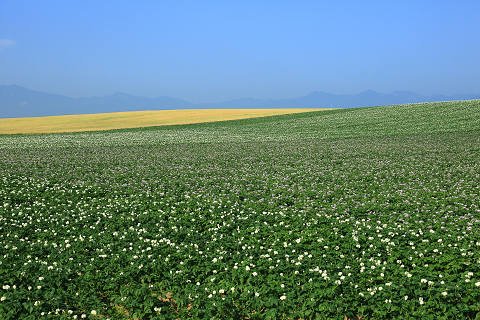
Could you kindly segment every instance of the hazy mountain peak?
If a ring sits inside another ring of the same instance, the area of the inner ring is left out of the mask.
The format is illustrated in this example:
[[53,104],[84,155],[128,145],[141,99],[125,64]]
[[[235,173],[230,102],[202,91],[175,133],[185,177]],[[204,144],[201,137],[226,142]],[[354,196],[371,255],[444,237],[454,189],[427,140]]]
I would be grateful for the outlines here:
[[367,90],[362,91],[358,94],[361,95],[377,95],[382,94],[376,91],[371,89],[367,89]]

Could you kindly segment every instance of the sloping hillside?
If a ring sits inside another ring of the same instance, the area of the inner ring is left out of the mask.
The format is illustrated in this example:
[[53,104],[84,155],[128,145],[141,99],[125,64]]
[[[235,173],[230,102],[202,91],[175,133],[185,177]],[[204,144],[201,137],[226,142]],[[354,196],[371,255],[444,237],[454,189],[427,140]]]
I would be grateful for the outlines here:
[[85,316],[116,319],[212,319],[474,319],[480,317],[480,101],[470,101],[317,112],[211,123],[85,133],[0,136],[0,277],[2,281],[0,319]]
[[94,131],[169,125],[198,123],[260,117],[304,112],[323,109],[284,109],[279,108],[275,109],[210,109],[188,110],[167,110],[101,113],[41,117],[19,118],[10,118],[0,119],[0,134],[35,133],[56,133],[71,132]]

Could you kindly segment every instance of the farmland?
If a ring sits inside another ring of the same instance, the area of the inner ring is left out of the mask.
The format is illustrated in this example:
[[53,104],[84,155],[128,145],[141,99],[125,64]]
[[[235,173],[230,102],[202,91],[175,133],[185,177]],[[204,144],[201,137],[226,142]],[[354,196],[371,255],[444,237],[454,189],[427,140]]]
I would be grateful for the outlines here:
[[0,134],[43,133],[57,133],[91,131],[107,130],[167,125],[186,124],[229,120],[297,113],[323,109],[294,108],[281,108],[277,109],[219,109],[175,110],[140,111],[103,113],[37,117],[21,118],[6,118],[0,119]]
[[178,319],[300,319],[475,319],[480,313],[480,100],[313,112],[231,121],[84,133],[0,136],[0,318],[5,319]]

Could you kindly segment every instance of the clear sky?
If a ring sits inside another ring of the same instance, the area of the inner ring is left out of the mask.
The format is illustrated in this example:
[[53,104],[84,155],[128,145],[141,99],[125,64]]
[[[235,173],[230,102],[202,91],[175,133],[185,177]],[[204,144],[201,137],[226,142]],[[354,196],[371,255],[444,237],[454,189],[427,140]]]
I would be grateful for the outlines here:
[[103,95],[118,91],[147,96],[167,95],[201,102],[243,97],[276,98],[299,96],[315,90],[337,93],[354,93],[368,89],[382,91],[409,90],[424,94],[480,93],[480,1],[413,1],[258,1],[254,0],[230,1],[145,1],[95,0],[43,1],[0,0],[0,84],[17,84],[38,90],[74,96]]

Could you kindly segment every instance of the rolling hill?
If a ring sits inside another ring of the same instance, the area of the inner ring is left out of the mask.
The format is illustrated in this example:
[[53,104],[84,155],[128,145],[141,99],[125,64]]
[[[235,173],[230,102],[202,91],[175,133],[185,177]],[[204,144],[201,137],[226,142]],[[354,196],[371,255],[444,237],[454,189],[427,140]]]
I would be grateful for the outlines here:
[[341,109],[227,121],[94,132],[24,135],[0,135],[0,276],[2,280],[0,315],[4,319],[81,317],[121,319],[211,319],[475,319],[479,317],[480,279],[480,100],[418,104],[371,108]]
[[186,124],[251,118],[285,114],[298,113],[317,110],[320,111],[320,109],[294,108],[296,109],[277,108],[273,109],[201,109],[177,110],[136,111],[70,115],[20,118],[8,118],[0,119],[0,134],[39,133],[51,133],[72,132],[93,131],[158,126],[165,125]]

